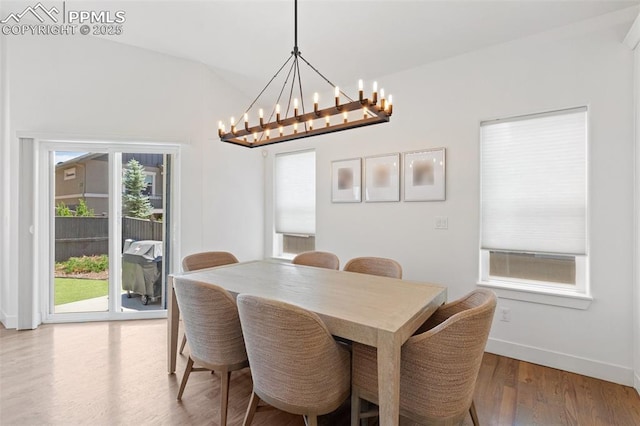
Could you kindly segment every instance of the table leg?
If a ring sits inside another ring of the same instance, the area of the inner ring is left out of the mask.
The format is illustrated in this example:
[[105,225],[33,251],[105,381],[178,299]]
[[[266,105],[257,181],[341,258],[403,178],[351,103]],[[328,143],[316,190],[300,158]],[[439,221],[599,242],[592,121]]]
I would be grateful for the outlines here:
[[378,339],[377,357],[378,363],[378,375],[379,417],[381,426],[397,426],[399,422],[400,385],[401,343],[395,334],[387,332],[379,332]]
[[167,337],[168,347],[168,373],[173,374],[176,369],[177,348],[178,342],[179,314],[179,307],[178,307],[173,284],[174,278],[170,275],[168,281],[169,288],[167,292],[168,296],[167,298],[168,320],[168,333]]

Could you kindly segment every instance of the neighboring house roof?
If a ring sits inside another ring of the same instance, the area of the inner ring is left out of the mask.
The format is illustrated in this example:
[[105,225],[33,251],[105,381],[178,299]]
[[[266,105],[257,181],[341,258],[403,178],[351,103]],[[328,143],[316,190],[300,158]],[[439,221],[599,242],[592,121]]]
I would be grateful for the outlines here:
[[[125,164],[134,158],[144,166],[151,167],[160,167],[163,163],[163,154],[131,153],[122,153],[122,163]],[[63,162],[61,162],[56,164],[56,169],[66,168],[78,164],[85,163],[91,160],[103,161],[107,161],[109,155],[105,153],[88,153]]]

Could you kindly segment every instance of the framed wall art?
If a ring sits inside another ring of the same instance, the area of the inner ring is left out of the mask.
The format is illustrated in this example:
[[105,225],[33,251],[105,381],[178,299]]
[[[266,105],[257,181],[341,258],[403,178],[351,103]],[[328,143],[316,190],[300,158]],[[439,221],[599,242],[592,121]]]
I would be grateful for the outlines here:
[[365,202],[391,202],[400,200],[400,154],[389,154],[388,155],[374,156],[365,158]]
[[445,148],[436,148],[404,153],[403,158],[404,180],[404,201],[441,201],[445,200]]
[[332,202],[337,203],[361,202],[362,187],[361,182],[361,158],[338,160],[332,162]]

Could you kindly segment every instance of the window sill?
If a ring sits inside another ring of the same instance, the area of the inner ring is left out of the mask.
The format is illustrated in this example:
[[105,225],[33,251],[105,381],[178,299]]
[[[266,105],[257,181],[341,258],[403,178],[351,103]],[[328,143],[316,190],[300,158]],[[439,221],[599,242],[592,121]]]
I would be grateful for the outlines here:
[[499,298],[516,300],[555,306],[566,307],[574,309],[584,310],[588,309],[594,298],[589,295],[560,289],[544,288],[523,284],[515,284],[507,282],[485,281],[480,281],[476,285],[493,290]]

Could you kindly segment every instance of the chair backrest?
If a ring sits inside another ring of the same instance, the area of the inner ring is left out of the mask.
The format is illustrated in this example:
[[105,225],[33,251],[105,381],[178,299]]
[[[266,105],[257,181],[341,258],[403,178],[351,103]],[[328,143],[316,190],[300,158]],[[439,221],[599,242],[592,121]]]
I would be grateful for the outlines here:
[[350,394],[350,353],[336,343],[325,325],[317,315],[300,307],[283,302],[254,296],[240,294],[237,299],[238,308],[252,372],[254,391],[262,400],[275,407],[294,414],[321,415],[337,409]]
[[477,377],[491,326],[496,304],[496,296],[491,290],[478,289],[455,301],[441,306],[423,327],[424,331],[411,337],[402,347],[402,368],[401,381],[402,397],[401,410],[405,409],[419,416],[419,421],[428,422],[445,419],[455,422],[459,419],[464,419],[472,401]]
[[238,263],[238,259],[231,253],[223,251],[209,251],[207,252],[201,252],[188,255],[183,258],[182,265],[184,271],[191,271],[224,265]]
[[228,366],[232,371],[248,361],[236,303],[233,297],[224,289],[215,285],[195,281],[175,280],[174,285],[178,304],[183,320],[185,332],[190,348],[190,355],[193,360],[205,367],[214,370],[220,369],[221,366]]
[[327,252],[317,251],[311,251],[298,254],[292,261],[293,264],[303,265],[323,268],[330,269],[339,270],[339,258],[335,254]]
[[344,267],[344,271],[361,273],[366,274],[382,276],[401,279],[402,277],[402,268],[400,264],[394,260],[386,258],[372,257],[359,257],[350,260]]

